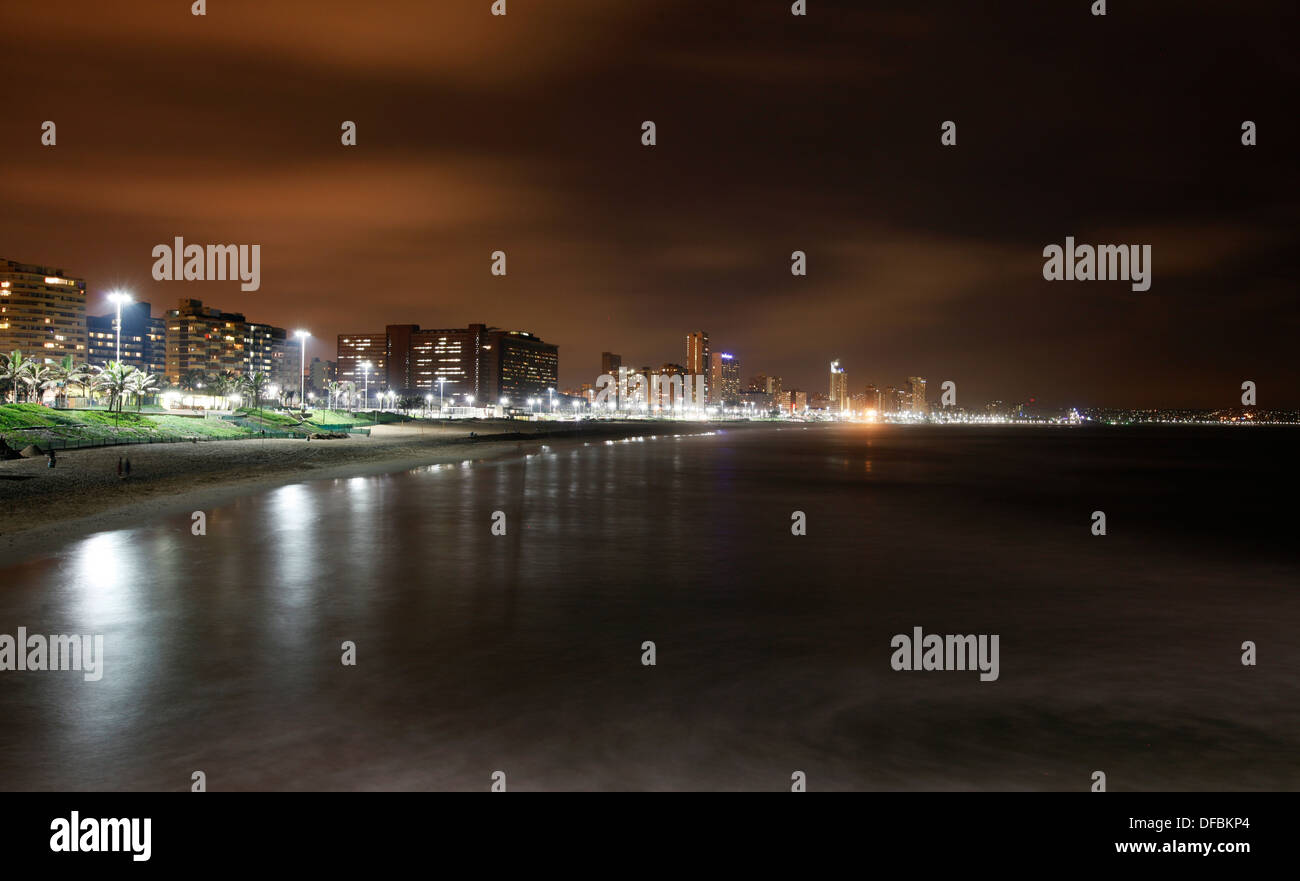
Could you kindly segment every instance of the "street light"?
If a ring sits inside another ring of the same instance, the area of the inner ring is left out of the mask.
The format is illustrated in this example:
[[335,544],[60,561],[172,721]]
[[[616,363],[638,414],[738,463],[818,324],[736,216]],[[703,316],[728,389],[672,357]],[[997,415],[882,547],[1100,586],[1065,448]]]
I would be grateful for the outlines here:
[[443,406],[444,388],[446,380],[446,377],[438,377],[440,409],[439,412],[440,419],[443,411]]
[[305,414],[305,351],[306,341],[311,335],[309,331],[299,329],[295,331],[295,335],[300,341],[301,354],[300,363],[300,407],[302,407]]
[[363,409],[368,408],[368,378],[370,369],[372,366],[371,362],[366,361],[359,365],[363,368],[364,374],[364,398]]
[[116,304],[116,363],[121,364],[120,344],[121,336],[121,306],[123,302],[132,302],[133,299],[129,293],[115,291],[108,294],[108,299]]

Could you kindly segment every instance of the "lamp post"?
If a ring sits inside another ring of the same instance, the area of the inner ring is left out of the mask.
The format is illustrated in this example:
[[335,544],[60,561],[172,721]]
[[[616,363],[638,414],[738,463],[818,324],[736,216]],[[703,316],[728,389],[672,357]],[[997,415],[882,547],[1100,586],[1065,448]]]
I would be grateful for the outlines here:
[[121,364],[120,342],[121,338],[121,306],[123,302],[132,302],[132,298],[128,293],[113,291],[108,296],[109,300],[115,303],[116,307],[116,363]]
[[364,373],[364,398],[363,409],[368,408],[368,378],[370,369],[372,365],[370,361],[366,361],[361,363]]
[[300,405],[305,415],[305,351],[306,341],[311,335],[309,331],[303,330],[296,330],[295,335],[300,341],[301,356],[300,361]]
[[438,377],[439,391],[439,400],[440,404],[439,415],[441,419],[444,408],[443,405],[444,389],[446,378],[444,377]]

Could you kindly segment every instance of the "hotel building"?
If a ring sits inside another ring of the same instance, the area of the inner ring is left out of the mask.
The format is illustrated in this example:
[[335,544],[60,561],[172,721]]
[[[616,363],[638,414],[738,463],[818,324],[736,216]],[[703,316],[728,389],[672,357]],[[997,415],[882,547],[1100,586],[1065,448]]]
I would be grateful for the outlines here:
[[[124,305],[121,310],[122,325],[120,338],[121,362],[129,367],[160,376],[165,375],[166,363],[165,319],[151,316],[151,305],[147,302],[132,302]],[[87,363],[93,366],[103,366],[117,358],[118,337],[116,325],[116,309],[108,314],[87,317]]]
[[504,397],[517,404],[528,397],[545,396],[558,384],[558,348],[525,331],[509,331],[476,323],[459,329],[423,329],[413,324],[387,326],[383,332],[344,334],[338,337],[337,363],[338,379],[364,386],[366,370],[361,365],[369,360],[371,390],[393,391],[404,397],[439,393],[440,379],[445,400],[474,398],[479,404],[492,404]]
[[705,390],[706,400],[710,401],[708,381],[711,365],[709,339],[708,333],[702,331],[688,334],[687,339],[687,347],[685,367],[688,375],[697,375],[705,377]]
[[706,389],[707,399],[710,404],[729,404],[738,402],[741,388],[740,379],[740,363],[731,353],[714,352],[710,354],[710,367]]
[[58,361],[69,355],[79,364],[87,359],[86,284],[84,280],[66,275],[62,269],[21,263],[0,258],[0,351],[21,350],[26,358],[47,363]]
[[924,415],[928,413],[928,403],[926,395],[926,379],[914,376],[907,379],[910,389],[910,408],[913,413]]
[[846,413],[850,411],[850,405],[847,374],[845,369],[837,359],[830,363],[830,375],[829,406],[832,411]]
[[183,375],[191,370],[199,370],[210,375],[227,371],[244,375],[259,371],[267,374],[271,384],[296,388],[299,382],[297,346],[290,346],[286,329],[264,324],[248,322],[242,313],[230,313],[206,306],[198,299],[180,299],[177,308],[167,311],[164,317],[165,333],[164,372],[168,383],[179,384]]

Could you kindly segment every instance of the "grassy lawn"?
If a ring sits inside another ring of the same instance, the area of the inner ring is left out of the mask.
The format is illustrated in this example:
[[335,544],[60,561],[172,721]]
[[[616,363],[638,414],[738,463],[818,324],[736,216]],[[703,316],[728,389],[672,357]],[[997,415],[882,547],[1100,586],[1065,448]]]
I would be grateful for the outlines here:
[[244,437],[249,433],[235,424],[219,419],[204,419],[165,415],[153,415],[148,418],[163,432],[169,431],[182,436],[191,436],[208,437],[216,439],[230,439]]
[[0,433],[11,447],[20,448],[30,444],[41,446],[58,439],[71,443],[93,441],[110,442],[115,440],[213,438],[237,438],[249,436],[248,431],[225,421],[125,411],[117,415],[103,411],[59,410],[36,404],[0,405]]
[[[353,425],[363,427],[376,424],[376,412],[361,413],[327,409],[308,410],[308,423],[313,426],[332,425]],[[296,415],[289,415],[280,411],[262,410],[260,416],[255,409],[241,408],[236,414],[256,422],[260,421],[268,427],[289,428],[299,425]],[[399,413],[387,412],[379,412],[377,422],[383,424],[411,421],[411,417]]]
[[331,409],[315,409],[309,411],[309,420],[315,425],[350,425],[359,423],[359,419],[355,414],[344,411]]
[[383,424],[412,421],[412,417],[403,414],[391,412],[372,412],[350,414],[353,422],[359,426]]
[[288,414],[266,409],[259,410],[255,408],[244,407],[236,411],[235,415],[263,424],[268,428],[276,427],[288,428],[299,425],[299,418]]

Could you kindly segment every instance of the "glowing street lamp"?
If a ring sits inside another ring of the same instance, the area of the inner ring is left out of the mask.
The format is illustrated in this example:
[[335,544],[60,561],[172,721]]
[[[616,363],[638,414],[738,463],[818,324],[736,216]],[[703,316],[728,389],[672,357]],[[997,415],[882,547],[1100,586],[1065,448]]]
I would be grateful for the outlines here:
[[295,331],[295,335],[300,341],[301,354],[300,363],[300,407],[305,408],[305,353],[306,341],[311,335],[309,331],[299,329]]
[[440,416],[442,415],[443,408],[444,387],[446,382],[446,377],[438,377],[439,390]]
[[116,304],[116,363],[121,364],[120,342],[121,338],[121,307],[123,302],[132,303],[133,299],[130,294],[118,291],[114,291],[108,295],[108,299]]
[[364,374],[364,400],[363,409],[368,408],[368,382],[369,372],[372,366],[371,361],[366,361],[359,365],[363,368]]

